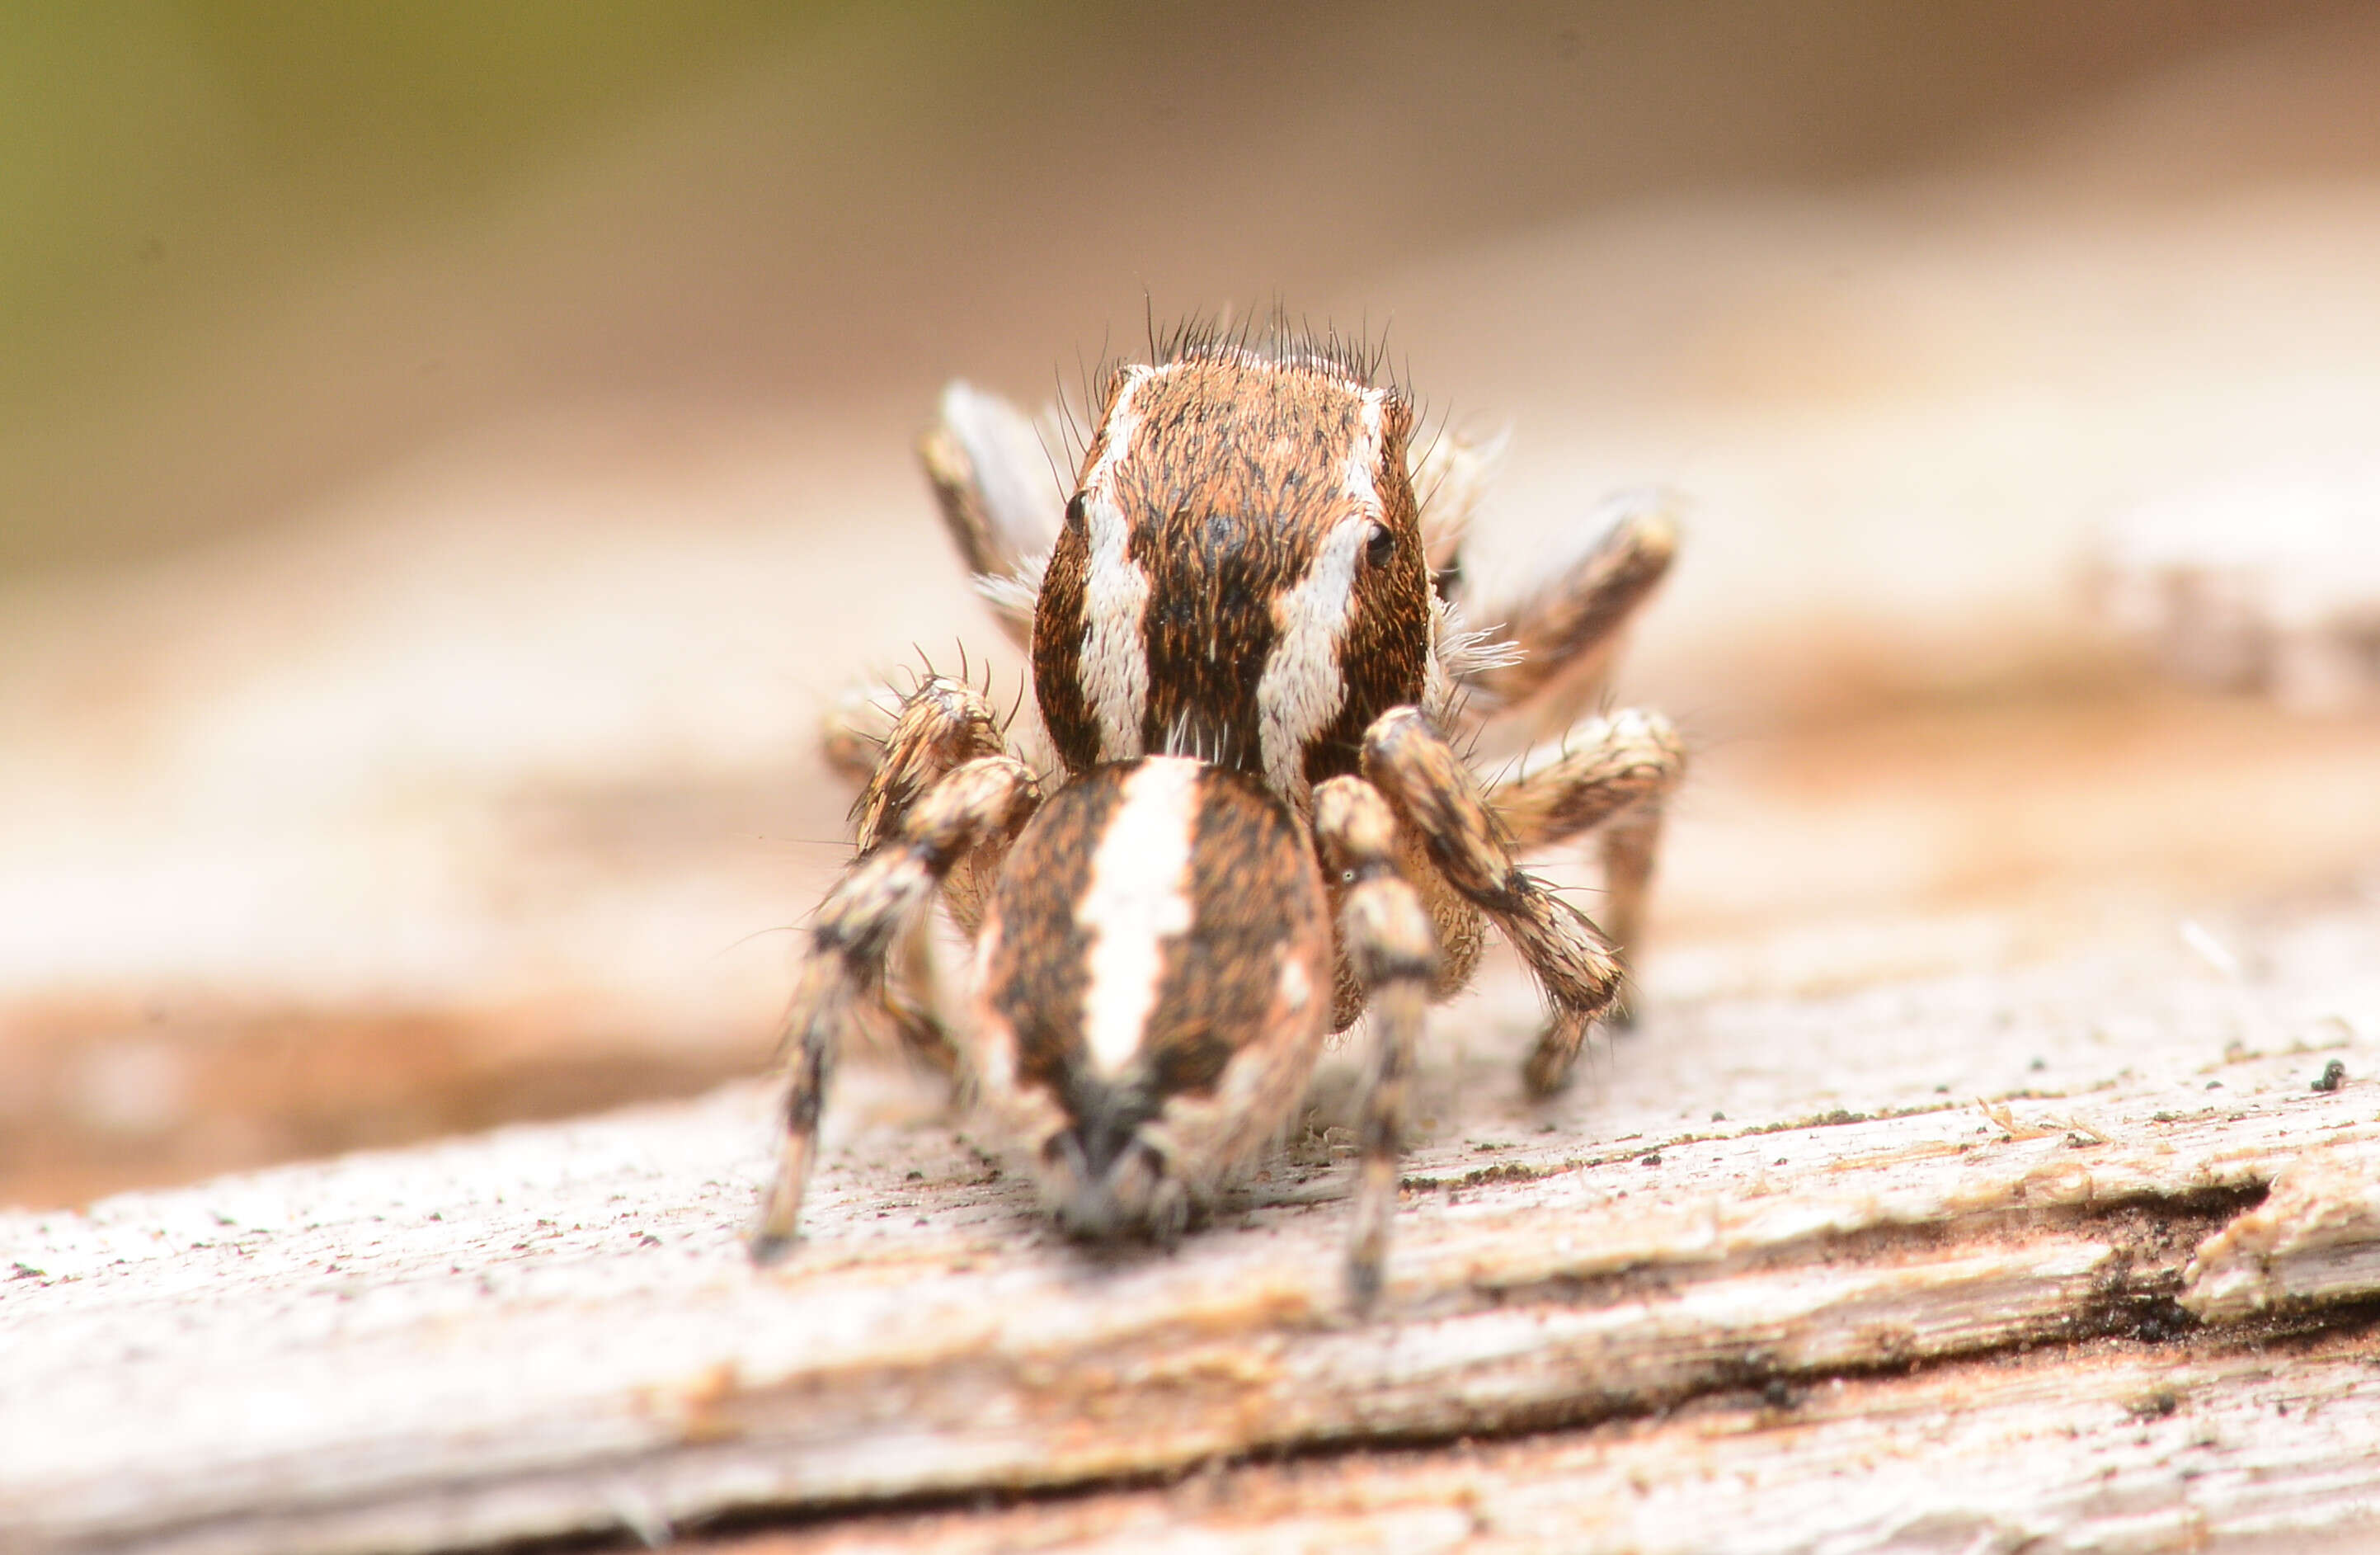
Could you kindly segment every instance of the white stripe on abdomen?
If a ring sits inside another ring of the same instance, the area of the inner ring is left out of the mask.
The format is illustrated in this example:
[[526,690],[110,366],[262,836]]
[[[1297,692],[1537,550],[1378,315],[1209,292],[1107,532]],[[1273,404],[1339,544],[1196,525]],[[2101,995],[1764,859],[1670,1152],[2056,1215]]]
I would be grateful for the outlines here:
[[1149,758],[1122,786],[1120,799],[1094,852],[1087,891],[1076,909],[1076,920],[1090,938],[1083,1028],[1092,1066],[1101,1073],[1117,1074],[1135,1059],[1164,975],[1166,942],[1188,931],[1194,923],[1191,859],[1199,807],[1200,764],[1188,759]]

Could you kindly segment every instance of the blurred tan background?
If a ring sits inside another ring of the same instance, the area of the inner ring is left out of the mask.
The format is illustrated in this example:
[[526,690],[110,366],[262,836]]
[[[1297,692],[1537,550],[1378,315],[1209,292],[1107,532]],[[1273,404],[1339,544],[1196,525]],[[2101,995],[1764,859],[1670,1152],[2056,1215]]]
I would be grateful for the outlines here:
[[0,28],[0,1202],[47,1204],[275,1159],[692,1090],[760,1064],[797,920],[839,857],[842,803],[809,750],[817,710],[863,675],[993,637],[944,553],[909,451],[941,380],[955,373],[1035,404],[1176,313],[1269,305],[1378,332],[1433,417],[1512,443],[1478,550],[1505,577],[1610,486],[1660,480],[1696,503],[1682,568],[1643,629],[1622,690],[1679,715],[1699,753],[1665,878],[1647,1040],[1663,1005],[2034,957],[2081,933],[2148,935],[2310,893],[2380,891],[2380,736],[2363,712],[2313,718],[2162,683],[2091,606],[2105,526],[2149,500],[2370,458],[2380,373],[2380,12],[2354,4],[1860,3],[1782,6],[419,5],[398,14],[285,5],[12,8]]

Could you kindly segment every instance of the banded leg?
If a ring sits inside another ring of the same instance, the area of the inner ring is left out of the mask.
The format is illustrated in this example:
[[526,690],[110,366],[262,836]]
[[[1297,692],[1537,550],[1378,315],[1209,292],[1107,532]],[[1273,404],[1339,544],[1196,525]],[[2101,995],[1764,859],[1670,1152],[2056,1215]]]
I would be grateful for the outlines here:
[[[820,735],[828,763],[861,781],[863,786],[852,810],[857,850],[864,856],[880,845],[932,784],[966,761],[1006,753],[1002,718],[984,695],[963,680],[929,674],[886,720],[879,703],[850,698],[830,711]],[[878,985],[871,1014],[887,1024],[904,1050],[941,1074],[955,1074],[957,1056],[938,1014],[930,914],[921,914],[898,948],[891,974]],[[982,897],[999,870],[997,846],[961,861],[945,882],[944,896],[964,932],[972,937],[980,920]]]
[[864,855],[896,830],[906,812],[930,786],[961,765],[982,757],[1006,754],[1003,721],[983,693],[963,680],[929,673],[903,700],[867,774],[864,786],[852,809],[856,846]]
[[1037,782],[1023,763],[1004,755],[970,760],[932,785],[902,815],[897,833],[855,860],[820,905],[812,926],[810,948],[797,978],[781,1043],[781,1061],[787,1071],[783,1101],[784,1134],[778,1172],[750,1245],[754,1260],[766,1264],[782,1257],[792,1245],[814,1151],[819,1117],[840,1039],[865,1000],[880,996],[889,957],[925,915],[953,868],[983,847],[1003,848],[1014,840],[1039,800]]
[[1390,805],[1369,783],[1342,776],[1321,785],[1315,793],[1315,826],[1329,868],[1349,882],[1341,907],[1341,939],[1370,1009],[1373,1043],[1361,1114],[1359,1178],[1345,1273],[1351,1303],[1361,1313],[1378,1298],[1391,1220],[1397,1202],[1409,1084],[1439,956],[1431,919],[1415,891],[1396,869],[1397,824]]
[[943,393],[936,423],[920,438],[919,455],[939,502],[946,531],[1004,632],[1018,648],[1031,649],[1035,601],[1050,550],[1058,537],[1064,500],[1045,449],[1043,431],[1001,397],[953,381]]
[[1451,887],[1490,916],[1526,962],[1554,1008],[1524,1069],[1524,1084],[1535,1094],[1549,1094],[1565,1085],[1589,1025],[1616,998],[1622,978],[1621,961],[1597,926],[1517,865],[1512,837],[1479,793],[1464,763],[1416,709],[1405,706],[1383,714],[1366,734],[1363,773],[1390,799],[1401,820],[1419,837],[1430,861]]
[[1668,574],[1677,545],[1676,521],[1659,493],[1633,493],[1611,499],[1621,510],[1588,550],[1561,570],[1550,583],[1507,607],[1497,601],[1466,601],[1466,614],[1481,626],[1496,626],[1520,651],[1516,657],[1489,660],[1463,678],[1483,711],[1511,711],[1538,701],[1539,725],[1567,720],[1570,710],[1592,692],[1604,674],[1621,629]]
[[[1600,920],[1613,942],[1632,964],[1642,943],[1640,934],[1661,831],[1664,802],[1683,775],[1685,748],[1672,724],[1658,714],[1628,710],[1579,725],[1551,757],[1525,759],[1516,773],[1488,789],[1487,802],[1510,831],[1517,852],[1529,853],[1599,827],[1606,898]],[[1625,1022],[1633,1001],[1623,990],[1612,1018]]]

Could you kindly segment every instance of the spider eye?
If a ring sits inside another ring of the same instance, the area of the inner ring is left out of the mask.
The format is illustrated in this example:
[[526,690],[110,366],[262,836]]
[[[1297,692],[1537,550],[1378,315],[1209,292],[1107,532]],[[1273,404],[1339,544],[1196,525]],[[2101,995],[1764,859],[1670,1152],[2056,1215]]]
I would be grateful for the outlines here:
[[1385,525],[1375,524],[1366,543],[1366,555],[1367,562],[1374,566],[1386,565],[1394,554],[1394,535]]

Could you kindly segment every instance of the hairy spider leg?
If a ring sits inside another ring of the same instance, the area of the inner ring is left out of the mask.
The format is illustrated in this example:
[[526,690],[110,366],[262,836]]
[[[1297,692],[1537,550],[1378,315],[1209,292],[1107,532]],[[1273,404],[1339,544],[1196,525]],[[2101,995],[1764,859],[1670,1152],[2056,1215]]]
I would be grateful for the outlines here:
[[854,860],[820,906],[785,1021],[780,1061],[785,1072],[782,1106],[784,1133],[777,1174],[750,1245],[755,1260],[765,1264],[782,1257],[793,1244],[816,1143],[819,1117],[840,1042],[862,1001],[881,990],[889,957],[926,913],[955,866],[987,845],[1005,848],[1014,838],[1039,802],[1038,782],[1022,761],[1001,754],[969,760],[933,784],[902,813],[896,832]]
[[1598,828],[1606,895],[1598,920],[1631,970],[1609,1018],[1619,1024],[1630,1019],[1635,960],[1662,827],[1664,804],[1684,775],[1686,757],[1683,742],[1667,718],[1644,711],[1625,710],[1576,725],[1557,746],[1530,753],[1504,778],[1488,787],[1487,803],[1507,828],[1518,853],[1542,849]]
[[1523,957],[1552,1005],[1552,1014],[1522,1074],[1532,1093],[1548,1095],[1565,1085],[1589,1025],[1617,997],[1622,976],[1621,962],[1598,927],[1518,865],[1511,835],[1482,797],[1466,765],[1416,708],[1392,710],[1374,722],[1366,734],[1362,773],[1387,796],[1402,823],[1417,834],[1428,861],[1452,890],[1491,917]]
[[1316,791],[1315,829],[1327,863],[1346,885],[1338,914],[1342,950],[1362,989],[1370,1014],[1371,1045],[1360,1117],[1358,1180],[1345,1266],[1350,1304],[1359,1312],[1371,1308],[1379,1295],[1390,1224],[1397,1200],[1411,1075],[1439,958],[1431,917],[1398,866],[1397,826],[1390,806],[1377,789],[1359,777],[1330,779]]
[[1520,651],[1484,662],[1458,677],[1484,713],[1527,713],[1539,730],[1560,726],[1599,690],[1622,629],[1667,576],[1677,548],[1676,522],[1663,505],[1634,496],[1614,500],[1630,504],[1596,539],[1596,542],[1545,583],[1516,601],[1465,599],[1465,614],[1472,623],[1496,631]]
[[[852,808],[857,851],[865,856],[894,832],[921,795],[958,766],[988,755],[1009,754],[1003,735],[1009,722],[980,690],[965,680],[928,673],[890,713],[877,699],[849,699],[828,711],[820,743],[830,763],[862,784]],[[939,1072],[955,1075],[958,1056],[940,1016],[930,914],[921,914],[892,954],[890,975],[879,985],[876,1008],[905,1051]],[[987,844],[952,867],[941,895],[964,933],[972,939],[980,922],[983,902],[998,873],[1005,847]]]

